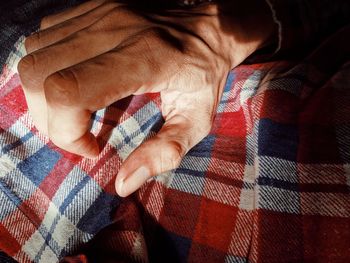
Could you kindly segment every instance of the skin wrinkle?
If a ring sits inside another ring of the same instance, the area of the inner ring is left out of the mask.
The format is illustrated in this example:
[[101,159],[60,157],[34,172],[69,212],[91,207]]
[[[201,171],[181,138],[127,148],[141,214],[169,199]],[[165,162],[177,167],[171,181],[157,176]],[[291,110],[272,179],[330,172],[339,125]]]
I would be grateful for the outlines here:
[[[70,70],[66,70],[64,71],[59,71],[53,74],[46,79],[44,83],[44,88],[46,100],[50,105],[54,107],[54,106],[58,107],[62,106],[69,107],[74,107],[81,98],[81,88],[79,82],[76,75],[75,75],[74,71]],[[61,85],[62,82],[66,84]],[[69,77],[66,75],[69,74]],[[69,85],[66,83],[69,82]]]
[[[43,18],[40,23],[40,29],[42,30],[53,26],[57,24],[63,23],[68,20],[78,16],[83,15],[94,9],[99,7],[102,4],[109,1],[104,0],[100,1],[96,0],[91,0],[93,1],[89,1],[82,4],[77,7],[72,7],[65,10],[64,12],[57,14],[54,14]],[[66,15],[62,16],[63,13]]]
[[[160,21],[163,23],[160,25],[164,26],[169,27],[182,33],[186,33],[187,36],[191,36],[195,39],[201,40],[202,44],[206,45],[208,49],[209,49],[213,52],[212,48],[210,46],[207,42],[204,41],[204,38],[197,34],[193,31],[187,29],[185,26],[176,24],[176,23],[164,21]],[[150,22],[151,21],[155,21],[159,23],[159,21],[158,20],[151,17],[149,17]]]
[[41,92],[42,87],[41,82],[43,74],[43,69],[37,67],[38,63],[36,58],[33,54],[28,54],[19,62],[18,66],[18,70],[19,74],[23,76],[23,79],[24,89],[31,92],[37,93]]
[[152,39],[152,37],[156,37],[160,34],[162,34],[158,31],[162,29],[156,28],[154,29],[150,29],[149,31],[143,32],[142,37],[140,40],[140,41],[144,42],[146,47],[144,52],[143,53],[146,64],[148,64],[151,70],[152,75],[157,75],[161,73],[162,71],[160,65],[157,65],[157,64],[154,58],[148,54],[152,53],[153,47],[152,49],[152,44],[148,38]]
[[[58,40],[69,38],[72,34],[72,30],[74,34],[75,33],[80,30],[86,29],[93,23],[107,12],[110,9],[104,10],[103,6],[98,7],[98,8],[87,13],[87,15],[94,14],[90,19],[89,15],[85,20],[83,15],[70,19],[72,20],[65,21],[60,24],[53,25],[53,26],[44,30],[37,32],[27,38],[30,39],[35,36],[37,40],[32,42],[32,46],[26,47],[28,52],[32,52],[47,45],[47,41],[53,44]],[[54,30],[61,33],[58,39],[46,40],[46,43],[42,44],[38,43],[35,46],[35,42],[39,42],[40,39],[54,35],[52,32]],[[44,34],[44,37],[41,35]],[[102,11],[98,9],[102,9]],[[64,31],[62,32],[59,31]]]

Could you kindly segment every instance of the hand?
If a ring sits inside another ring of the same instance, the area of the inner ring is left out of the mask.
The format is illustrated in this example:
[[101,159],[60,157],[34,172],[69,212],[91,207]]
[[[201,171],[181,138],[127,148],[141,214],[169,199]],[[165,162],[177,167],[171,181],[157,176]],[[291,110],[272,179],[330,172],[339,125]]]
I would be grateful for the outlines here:
[[[41,30],[27,38],[25,44],[28,54],[20,61],[18,69],[30,112],[37,128],[49,136],[53,143],[67,151],[91,158],[98,155],[99,149],[96,139],[90,131],[92,113],[130,95],[157,92],[161,94],[161,109],[165,122],[158,134],[138,147],[124,162],[117,176],[116,189],[119,196],[126,196],[138,189],[149,178],[160,173],[176,168],[185,154],[209,133],[229,70],[240,63],[266,41],[271,32],[271,28],[255,32],[246,32],[242,23],[234,23],[231,16],[221,16],[217,5],[206,5],[188,10],[176,10],[144,12],[137,8],[114,2],[91,1],[59,14],[47,17],[42,21]],[[231,23],[228,31],[223,21]]]

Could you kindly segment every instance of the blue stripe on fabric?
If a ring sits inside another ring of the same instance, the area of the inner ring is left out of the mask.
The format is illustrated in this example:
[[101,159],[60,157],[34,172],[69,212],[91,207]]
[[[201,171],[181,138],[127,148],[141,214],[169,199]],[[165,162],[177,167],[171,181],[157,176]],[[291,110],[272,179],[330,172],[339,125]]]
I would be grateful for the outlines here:
[[[130,144],[131,147],[134,148],[137,146],[132,142],[132,139],[136,137],[141,132],[146,132],[147,130],[151,125],[152,124],[154,124],[157,119],[161,118],[161,113],[158,112],[150,118],[143,124],[140,126],[139,130],[130,134],[128,134],[122,126],[121,124],[118,128],[123,137],[123,141],[119,144],[118,143],[117,148],[120,149],[121,148],[123,144]],[[157,128],[159,128],[159,126],[155,125],[153,125]]]
[[18,207],[21,204],[22,200],[10,190],[10,187],[6,186],[0,179],[0,191],[4,193],[12,202],[14,205]]
[[44,178],[48,175],[62,155],[56,152],[51,149],[46,145],[45,145],[32,155],[27,158],[17,165],[18,169],[29,179],[37,186],[41,183]]
[[264,118],[259,121],[258,136],[258,156],[267,156],[276,157],[281,159],[285,159],[291,161],[296,161],[299,136],[298,135],[297,125],[286,124],[278,123],[270,119]]
[[2,153],[5,154],[17,147],[18,147],[23,144],[31,138],[32,138],[34,134],[31,131],[24,136],[16,141],[3,147],[2,149]]
[[169,251],[165,251],[165,255],[169,253],[170,258],[174,259],[176,258],[178,263],[179,262],[187,262],[189,253],[192,242],[192,240],[188,238],[181,236],[169,231],[166,236],[165,234],[164,236],[166,241],[169,241],[169,247],[165,247],[166,250],[169,249]]
[[226,80],[223,93],[219,104],[217,110],[218,113],[224,112],[224,108],[227,103],[229,97],[230,91],[232,87],[232,84],[235,78],[235,73],[231,71],[228,75]]
[[59,211],[63,214],[65,210],[72,201],[73,200],[76,195],[77,197],[78,192],[87,184],[91,177],[87,176],[85,176],[71,191],[67,196],[62,204],[59,208]]
[[[240,98],[248,98],[253,96],[257,92],[261,78],[262,72],[259,70],[255,70],[249,77],[249,78],[245,80],[244,84],[242,87],[240,96],[242,97]],[[232,72],[229,76],[227,80],[227,82],[224,89],[226,93],[222,98],[220,102],[222,104],[232,102],[236,99],[232,98],[230,99],[226,97],[229,93],[232,87],[232,83],[234,79],[234,73]],[[253,81],[255,85],[248,85],[252,83]]]
[[231,89],[232,84],[235,78],[235,73],[233,71],[229,71],[231,72],[229,73],[225,84],[224,91],[225,92],[229,92]]
[[153,127],[151,127],[151,130],[156,132],[160,129],[164,122],[165,121],[159,122],[156,121],[159,120],[163,120],[162,116],[160,112],[158,112],[150,118],[143,124],[140,126],[140,130],[144,132],[144,131],[148,130],[148,129],[153,123]]
[[10,214],[17,209],[17,208],[16,204],[14,204],[7,194],[0,190],[0,202],[1,206],[0,213],[0,222],[6,217]]
[[257,208],[270,210],[278,212],[284,212],[298,214],[300,215],[300,203],[301,193],[294,191],[284,190],[286,189],[260,185],[258,193],[258,204]]
[[198,144],[190,150],[187,154],[187,155],[191,156],[202,157],[206,157],[210,158],[211,157],[212,149],[213,146],[215,141],[216,136],[212,135],[208,135]]
[[35,262],[39,262],[42,255],[47,246],[48,247],[56,254],[57,258],[61,251],[61,249],[56,241],[52,237],[52,235],[58,222],[60,218],[60,216],[56,216],[52,223],[51,227],[50,227],[49,231],[46,230],[46,226],[42,227],[42,225],[40,226],[38,230],[41,235],[45,241],[39,250],[35,258]]
[[118,129],[122,135],[123,137],[123,141],[121,141],[121,143],[117,145],[117,147],[118,149],[122,147],[123,144],[131,144],[131,147],[134,148],[137,146],[133,143],[132,142],[132,137],[135,137],[135,133],[133,133],[129,136],[122,126],[119,126]]
[[282,189],[299,192],[300,191],[299,186],[297,183],[292,183],[287,181],[279,180],[279,179],[263,177],[259,177],[258,179],[258,183],[259,185],[275,187],[276,188]]
[[176,173],[186,174],[197,177],[203,177],[206,172],[204,171],[199,171],[186,168],[182,168],[180,167],[175,170]]
[[95,234],[104,227],[112,223],[112,219],[110,215],[117,207],[120,203],[121,200],[118,196],[109,194],[105,192],[101,192],[94,202],[90,205],[77,225],[77,228],[87,233],[91,234]]

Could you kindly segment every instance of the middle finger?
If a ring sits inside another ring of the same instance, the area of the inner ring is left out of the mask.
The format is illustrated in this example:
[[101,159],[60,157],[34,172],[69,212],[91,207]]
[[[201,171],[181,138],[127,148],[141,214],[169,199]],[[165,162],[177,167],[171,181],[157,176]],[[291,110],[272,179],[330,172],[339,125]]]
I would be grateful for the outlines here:
[[113,9],[119,5],[116,3],[110,2],[102,5],[82,15],[68,19],[60,23],[48,28],[35,33],[26,38],[25,45],[27,53],[31,53],[42,48],[46,47],[67,37],[93,24],[107,14]]

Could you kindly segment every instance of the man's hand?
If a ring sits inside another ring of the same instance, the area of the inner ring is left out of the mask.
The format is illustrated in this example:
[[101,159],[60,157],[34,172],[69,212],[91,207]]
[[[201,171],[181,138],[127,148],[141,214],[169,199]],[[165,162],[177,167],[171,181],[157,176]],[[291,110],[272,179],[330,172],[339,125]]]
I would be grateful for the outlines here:
[[[220,16],[217,5],[207,5],[186,11],[180,10],[145,12],[120,3],[100,1],[91,1],[59,14],[47,17],[42,21],[41,30],[27,38],[25,44],[28,54],[20,61],[18,69],[29,108],[35,124],[38,129],[49,136],[56,145],[70,152],[91,158],[97,156],[99,152],[97,141],[90,131],[92,113],[130,95],[156,92],[160,92],[162,101],[161,108],[165,123],[157,135],[141,145],[124,161],[116,180],[116,191],[121,196],[126,196],[138,189],[146,180],[155,175],[176,168],[185,154],[209,133],[229,70],[240,63],[260,46],[269,36],[272,28],[255,32],[245,32],[243,23],[232,24],[229,31],[223,28],[225,17]],[[229,16],[226,21],[234,22]]]

